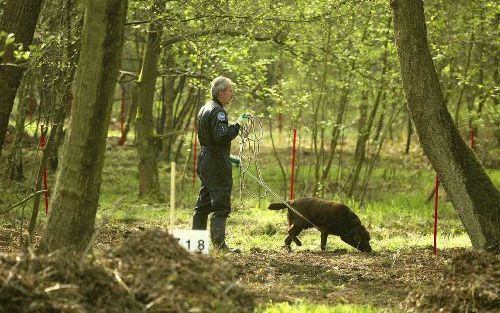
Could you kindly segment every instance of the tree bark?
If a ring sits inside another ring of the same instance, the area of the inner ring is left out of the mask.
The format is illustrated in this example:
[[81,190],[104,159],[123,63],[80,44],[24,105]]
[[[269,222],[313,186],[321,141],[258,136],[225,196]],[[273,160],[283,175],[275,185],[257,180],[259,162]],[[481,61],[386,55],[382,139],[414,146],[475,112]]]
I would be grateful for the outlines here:
[[71,113],[71,121],[64,143],[62,160],[54,189],[47,226],[40,244],[41,251],[53,251],[57,249],[66,248],[82,252],[89,246],[94,231],[95,217],[97,209],[106,141],[114,90],[116,84],[123,41],[123,32],[127,8],[127,0],[87,0],[85,4],[85,13],[81,51],[76,82],[77,89]]
[[413,133],[413,129],[412,125],[411,118],[412,117],[408,116],[407,127],[407,137],[404,154],[408,155],[410,151],[411,145],[411,137]]
[[[161,38],[162,26],[156,21],[151,23],[149,27],[147,43],[145,51],[141,73],[138,80],[139,91],[138,95],[139,103],[136,124],[137,135],[136,144],[138,157],[139,185],[139,195],[142,196],[149,194],[159,195],[160,191],[156,156],[157,145],[154,133],[153,106],[156,81],[158,75],[157,64],[161,48],[160,44]],[[153,6],[153,14],[163,12],[165,8],[165,2],[162,0],[156,0]]]
[[[15,39],[15,44],[22,44],[25,50],[31,44],[43,0],[9,0],[6,4],[3,14],[0,21],[0,30],[9,33],[14,33]],[[16,94],[24,71],[24,67],[0,64],[0,154],[1,154],[4,143],[6,133]],[[7,47],[5,55],[3,57],[3,63],[16,63],[13,54],[14,47]]]
[[26,77],[22,82],[19,91],[19,96],[16,122],[14,139],[10,146],[7,158],[7,166],[6,177],[11,180],[22,181],[25,179],[23,167],[23,147],[22,147],[25,131],[25,121],[28,109],[28,104],[30,100],[30,93],[29,89],[32,81],[27,81]]
[[446,107],[438,79],[429,50],[424,13],[423,0],[392,0],[391,5],[393,12],[395,37],[401,69],[403,87],[410,114],[414,123],[421,144],[426,155],[437,173],[442,184],[462,221],[474,247],[494,251],[499,251],[500,229],[500,217],[499,213],[500,195],[481,165],[470,148],[465,144],[453,122],[452,118]]
[[130,104],[128,108],[127,117],[126,123],[123,135],[123,143],[125,143],[128,134],[133,125],[136,123],[136,119],[138,104],[138,87],[136,83],[137,82],[133,82],[133,86],[130,88],[131,94]]

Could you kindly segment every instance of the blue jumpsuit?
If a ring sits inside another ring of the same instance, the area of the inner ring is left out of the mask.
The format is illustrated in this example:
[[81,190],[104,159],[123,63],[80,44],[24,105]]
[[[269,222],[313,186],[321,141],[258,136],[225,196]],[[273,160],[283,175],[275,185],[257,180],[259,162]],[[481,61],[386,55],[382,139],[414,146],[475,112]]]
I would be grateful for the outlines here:
[[231,206],[230,201],[232,185],[232,169],[230,160],[229,160],[231,141],[238,135],[240,128],[240,124],[230,125],[228,123],[227,114],[223,107],[216,101],[213,100],[206,103],[200,110],[198,114],[198,138],[201,146],[201,150],[198,156],[198,164],[197,173],[201,181],[201,186],[198,197],[193,218],[193,229],[206,229],[208,214],[213,213],[212,219],[217,218],[224,219],[228,217],[231,211]]

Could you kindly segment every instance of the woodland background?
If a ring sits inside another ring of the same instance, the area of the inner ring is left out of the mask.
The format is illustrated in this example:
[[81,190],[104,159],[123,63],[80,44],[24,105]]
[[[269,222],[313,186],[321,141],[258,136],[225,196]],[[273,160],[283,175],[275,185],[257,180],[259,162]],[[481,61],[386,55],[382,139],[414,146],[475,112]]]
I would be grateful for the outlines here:
[[[258,311],[334,310],[334,305],[347,304],[347,310],[397,310],[409,291],[442,283],[479,288],[465,277],[447,276],[444,266],[452,259],[464,269],[473,266],[495,282],[500,270],[487,264],[498,257],[469,250],[484,244],[473,235],[476,229],[498,246],[498,207],[500,123],[499,100],[499,4],[495,1],[425,1],[424,6],[427,39],[444,106],[454,122],[444,128],[457,131],[471,150],[464,150],[414,109],[409,94],[435,95],[418,84],[406,85],[394,29],[404,30],[404,23],[395,26],[394,14],[409,1],[182,1],[127,1],[29,0],[16,1],[0,0],[0,149],[2,251],[14,253],[45,247],[49,251],[75,246],[80,251],[96,250],[98,255],[144,229],[169,227],[170,163],[177,162],[176,226],[187,229],[200,182],[193,180],[196,113],[209,97],[209,82],[221,74],[235,81],[235,98],[229,112],[230,123],[247,110],[257,118],[257,131],[262,131],[259,154],[247,170],[259,174],[282,198],[290,198],[290,166],[293,128],[298,134],[295,174],[295,196],[313,196],[347,203],[369,228],[376,256],[364,257],[338,241],[332,240],[333,251],[318,256],[318,233],[307,232],[294,260],[279,250],[286,231],[285,215],[266,211],[267,204],[276,200],[247,176],[240,191],[241,170],[234,169],[233,212],[230,221],[230,241],[247,251],[240,257],[214,255],[215,262],[228,262],[235,268],[235,279],[255,296]],[[466,189],[477,198],[454,194],[453,175],[448,176],[446,155],[430,157],[428,152],[443,145],[441,139],[457,147],[454,156],[466,160],[473,157],[486,174],[478,179],[472,166],[465,170],[465,181],[488,193]],[[447,194],[440,189],[439,258],[431,256],[435,172],[441,173]],[[408,296],[405,309],[453,303],[451,291],[442,302],[421,295]],[[475,302],[469,299],[455,303],[477,305],[478,310],[494,309],[499,300],[484,290]],[[490,213],[488,221],[471,222],[466,209],[456,203],[468,201]],[[431,139],[415,132],[415,122],[430,126]],[[48,215],[44,215],[44,179],[48,182]],[[374,276],[367,281],[362,277],[368,267]],[[439,102],[420,103],[424,111]],[[233,142],[233,154],[239,153],[239,145]],[[418,23],[419,10],[410,16]],[[315,264],[317,271],[302,265]],[[39,147],[42,136],[47,146]],[[188,290],[182,297],[193,296]]]

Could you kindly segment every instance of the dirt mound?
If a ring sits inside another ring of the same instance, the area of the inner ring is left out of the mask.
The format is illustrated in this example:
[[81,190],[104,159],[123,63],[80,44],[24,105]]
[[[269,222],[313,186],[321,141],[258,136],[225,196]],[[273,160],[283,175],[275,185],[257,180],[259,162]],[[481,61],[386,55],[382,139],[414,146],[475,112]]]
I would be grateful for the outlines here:
[[0,256],[0,312],[107,312],[140,312],[142,306],[122,286],[118,285],[110,273],[100,266],[95,264],[89,260],[83,260],[78,256],[66,253],[59,252],[50,255],[34,256],[18,256],[5,254]]
[[174,238],[164,231],[152,230],[137,233],[133,235],[119,248],[111,253],[114,265],[125,283],[136,296],[137,300],[147,306],[149,312],[253,312],[253,298],[234,282],[234,278],[228,270],[226,265],[203,255],[195,255],[188,252],[179,246]]
[[0,312],[99,312],[167,312],[252,312],[254,305],[253,297],[234,282],[234,278],[225,265],[205,256],[191,254],[178,245],[174,238],[163,231],[141,231],[132,235],[119,247],[97,258],[84,257],[61,251],[47,255],[33,256],[18,256],[14,254],[0,254]]
[[425,289],[420,289],[409,294],[405,302],[406,309],[419,312],[497,312],[500,307],[500,290],[498,282],[500,281],[500,255],[479,251],[466,251],[452,258],[446,270],[444,277],[438,280],[433,287]]

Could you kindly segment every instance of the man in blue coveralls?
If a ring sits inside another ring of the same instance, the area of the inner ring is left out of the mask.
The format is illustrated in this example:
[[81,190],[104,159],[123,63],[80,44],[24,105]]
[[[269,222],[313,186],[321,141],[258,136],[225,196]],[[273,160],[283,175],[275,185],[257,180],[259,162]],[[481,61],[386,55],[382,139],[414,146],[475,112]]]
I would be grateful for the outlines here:
[[233,249],[228,247],[225,241],[226,225],[226,220],[231,211],[230,201],[232,186],[232,170],[230,156],[231,141],[238,135],[240,128],[248,123],[249,113],[242,114],[234,125],[229,125],[227,114],[225,110],[233,99],[233,82],[228,78],[220,76],[211,81],[211,92],[212,100],[208,101],[200,110],[198,114],[198,138],[201,146],[201,150],[198,156],[198,166],[197,173],[201,181],[201,186],[193,217],[193,229],[207,229],[208,214],[213,213],[211,217],[210,234],[212,242],[215,248],[226,252],[239,253],[240,249]]

